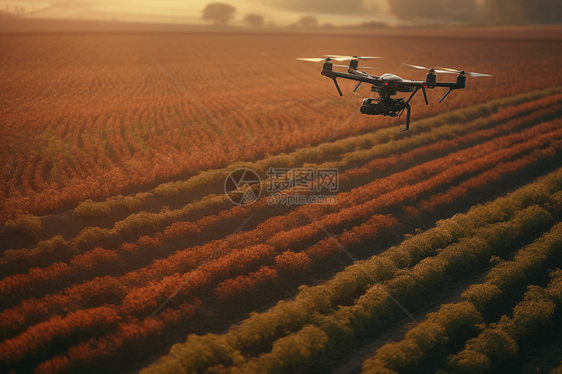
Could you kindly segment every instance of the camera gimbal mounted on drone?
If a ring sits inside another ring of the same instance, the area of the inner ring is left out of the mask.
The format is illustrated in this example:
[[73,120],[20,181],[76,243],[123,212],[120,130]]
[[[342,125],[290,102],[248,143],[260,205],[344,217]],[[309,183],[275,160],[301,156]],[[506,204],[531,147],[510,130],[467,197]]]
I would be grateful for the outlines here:
[[[407,116],[405,129],[399,128],[404,131],[409,130],[411,108],[410,101],[420,89],[423,93],[426,105],[429,105],[427,97],[426,89],[433,89],[437,87],[445,87],[449,89],[439,100],[440,104],[453,90],[465,88],[466,76],[477,77],[486,77],[491,75],[468,72],[445,68],[431,69],[413,65],[405,65],[419,69],[428,70],[425,81],[406,80],[394,74],[384,74],[380,76],[375,76],[359,70],[372,67],[358,67],[359,60],[366,60],[375,59],[380,57],[367,57],[326,55],[327,58],[298,58],[301,60],[315,62],[323,62],[322,75],[331,78],[335,84],[340,96],[343,96],[336,78],[350,79],[358,82],[353,91],[357,90],[362,83],[372,84],[371,91],[380,94],[378,98],[365,98],[360,109],[362,114],[371,115],[380,115],[400,118],[405,109]],[[456,82],[437,82],[436,73],[458,74]],[[391,98],[399,92],[412,92],[408,100]],[[347,73],[333,71],[334,66],[349,68]],[[332,61],[350,61],[349,66],[332,64]]]

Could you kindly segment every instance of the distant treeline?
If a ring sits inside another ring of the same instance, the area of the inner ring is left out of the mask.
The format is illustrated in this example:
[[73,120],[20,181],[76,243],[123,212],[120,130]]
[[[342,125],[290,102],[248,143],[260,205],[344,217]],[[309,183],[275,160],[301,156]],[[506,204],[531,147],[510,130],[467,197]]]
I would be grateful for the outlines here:
[[562,23],[562,1],[558,0],[487,0],[480,7],[475,0],[428,0],[421,2],[417,0],[388,0],[391,12],[397,16],[406,19],[454,21],[462,22],[479,20],[499,24]]
[[489,9],[490,21],[497,23],[509,23],[513,24],[526,23],[562,23],[562,1],[558,0],[487,0]]
[[474,0],[427,0],[423,1],[415,0],[388,0],[388,4],[392,13],[397,16],[404,19],[419,20],[438,20],[446,22],[449,21],[471,21],[481,15],[481,11]]

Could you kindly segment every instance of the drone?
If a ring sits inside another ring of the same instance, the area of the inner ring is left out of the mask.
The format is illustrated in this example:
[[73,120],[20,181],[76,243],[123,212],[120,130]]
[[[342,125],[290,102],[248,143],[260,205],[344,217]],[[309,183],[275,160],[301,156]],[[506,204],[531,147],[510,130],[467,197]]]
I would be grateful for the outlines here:
[[[437,87],[444,87],[449,89],[440,99],[439,104],[454,90],[465,88],[467,76],[474,77],[492,77],[490,75],[445,68],[427,68],[420,66],[405,64],[403,65],[428,71],[425,81],[406,80],[394,74],[387,73],[380,76],[372,75],[358,69],[377,69],[373,67],[359,67],[359,60],[368,60],[377,59],[382,57],[329,55],[325,55],[325,58],[297,58],[300,60],[314,62],[323,62],[322,75],[332,79],[340,95],[343,95],[336,78],[350,79],[358,82],[353,91],[357,90],[362,83],[372,84],[371,91],[379,94],[379,98],[365,98],[360,109],[362,114],[371,115],[380,115],[399,118],[399,128],[403,131],[409,130],[411,109],[410,101],[418,91],[422,89],[426,105],[429,105],[427,97],[426,89],[433,89]],[[456,82],[438,82],[436,73],[457,74]],[[413,92],[407,101],[403,98],[391,98],[399,92]],[[400,118],[405,109],[408,113],[404,130],[400,124]],[[349,68],[347,73],[333,71],[333,66]],[[349,66],[335,64],[331,61],[349,61]]]

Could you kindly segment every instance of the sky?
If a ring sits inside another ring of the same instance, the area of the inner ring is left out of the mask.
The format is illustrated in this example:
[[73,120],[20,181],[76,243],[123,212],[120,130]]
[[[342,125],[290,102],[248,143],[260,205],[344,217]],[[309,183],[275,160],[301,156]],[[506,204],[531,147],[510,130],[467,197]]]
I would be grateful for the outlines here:
[[[303,16],[312,15],[316,16],[320,24],[346,25],[374,21],[400,25],[401,21],[386,13],[387,7],[386,0],[355,0],[363,3],[363,10],[342,8],[341,3],[349,4],[339,0],[186,0],[86,0],[57,1],[41,0],[37,1],[27,0],[0,0],[0,9],[12,13],[16,12],[16,6],[25,18],[59,18],[154,22],[163,23],[181,23],[202,24],[206,23],[201,19],[202,11],[208,3],[216,1],[229,4],[237,8],[237,16],[231,24],[240,24],[243,17],[249,13],[257,13],[263,16],[266,23],[270,23],[280,26],[287,26],[295,22]],[[337,5],[341,9],[334,9]],[[308,4],[308,7],[300,4]]]

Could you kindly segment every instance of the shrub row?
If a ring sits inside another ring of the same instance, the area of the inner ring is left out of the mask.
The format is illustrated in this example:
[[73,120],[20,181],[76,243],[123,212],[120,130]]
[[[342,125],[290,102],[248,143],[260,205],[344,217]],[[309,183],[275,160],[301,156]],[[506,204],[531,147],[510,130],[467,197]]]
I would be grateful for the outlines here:
[[[312,357],[310,348],[311,336],[330,336],[317,326],[311,326],[297,337],[290,331],[298,331],[318,318],[319,314],[329,313],[337,302],[345,300],[363,290],[368,289],[352,307],[341,307],[328,318],[336,326],[345,326],[335,334],[353,334],[354,329],[345,325],[353,313],[353,324],[364,326],[391,310],[391,303],[385,293],[377,287],[370,287],[371,281],[358,264],[346,269],[324,285],[302,288],[294,301],[280,303],[266,312],[253,315],[225,335],[208,334],[203,337],[189,336],[186,343],[174,345],[168,356],[162,358],[159,363],[143,371],[149,373],[201,370],[225,362],[239,362],[241,351],[261,344],[275,337],[279,338],[285,330],[287,336],[276,341],[270,355],[258,361],[250,360],[246,365],[255,366],[264,364],[264,360],[278,368],[290,366],[290,362],[309,359],[292,353],[279,357],[275,353],[291,339],[294,349]],[[413,272],[394,277],[396,270],[413,264],[464,237],[468,237],[478,231],[490,241],[477,258],[472,257],[472,262],[493,252],[492,245],[513,240],[514,231],[527,229],[548,219],[548,214],[535,207],[523,213],[517,214],[517,228],[507,223],[497,223],[497,233],[492,230],[478,230],[483,226],[508,219],[527,206],[550,201],[552,195],[562,187],[562,169],[542,181],[522,188],[507,197],[497,199],[492,203],[472,208],[468,213],[440,222],[437,227],[407,240],[397,247],[393,247],[383,254],[361,262],[361,266],[366,269],[377,279],[393,279],[387,282],[387,287],[395,293],[404,295],[419,289],[414,279],[429,277],[426,286],[437,278],[423,270],[438,266],[453,268],[464,265],[457,253],[458,246],[441,252],[432,262],[426,261]],[[467,258],[474,249],[463,243]],[[478,248],[482,243],[482,238],[473,241]],[[509,232],[512,236],[502,237],[499,233],[505,235]],[[214,349],[220,342],[221,349]]]
[[493,323],[489,325],[476,337],[467,342],[464,350],[447,358],[447,372],[467,374],[487,372],[493,364],[515,357],[519,348],[517,342],[536,333],[542,327],[552,323],[556,309],[562,307],[562,271],[553,272],[551,281],[546,289],[536,286],[530,286],[525,294],[523,301],[515,306],[512,317],[503,316],[498,323]]
[[[154,266],[129,273],[120,280],[125,286],[115,290],[115,296],[120,298],[126,293],[133,289],[143,289],[142,283],[150,281],[165,284],[176,278],[173,274],[178,271],[182,273],[193,269],[210,254],[218,243],[212,242],[204,246],[205,250],[189,251],[184,251],[172,256],[166,260],[161,260]],[[380,219],[375,217],[364,225],[337,236],[338,240],[348,247],[358,244],[362,241],[376,237],[379,230],[392,227],[393,223],[387,219]],[[93,301],[88,295],[100,287],[106,288],[99,283],[107,283],[105,278],[99,278],[76,287],[74,287],[64,292],[68,294],[74,293],[75,289],[81,289],[81,294],[79,298],[60,295],[57,298],[55,310],[52,306],[47,308],[53,311],[62,307],[72,310],[80,307],[81,300]],[[38,300],[19,307],[15,307],[2,313],[7,324],[14,318],[18,320],[27,319],[31,316],[37,314],[32,310],[44,310],[45,306],[38,307],[46,303],[50,305],[48,296],[44,301]],[[115,260],[115,255],[106,250],[98,249],[90,255],[86,254],[77,257],[73,265],[91,269],[92,260],[107,261]],[[325,239],[306,250],[307,258],[322,256],[340,249],[329,239]],[[243,244],[248,245],[249,233],[240,233]],[[210,272],[208,279],[199,285],[210,285],[209,281],[215,278]],[[236,247],[236,243],[231,247],[223,249],[224,254]],[[163,292],[167,291],[168,287],[158,287]],[[154,301],[160,293],[151,296]],[[23,326],[13,322],[13,326]],[[263,262],[266,258],[255,260]],[[237,243],[236,238],[232,242]],[[154,279],[161,279],[159,282]],[[41,318],[39,315],[34,318]]]
[[481,314],[491,303],[500,299],[503,294],[515,291],[515,286],[529,276],[542,273],[555,256],[559,256],[562,245],[562,223],[558,223],[548,232],[531,244],[519,250],[512,261],[502,261],[491,269],[486,277],[486,282],[473,285],[462,294],[460,302],[441,306],[438,312],[428,314],[423,322],[410,330],[400,342],[387,343],[383,347],[379,348],[374,356],[363,363],[363,374],[388,373],[394,373],[414,369],[426,355],[447,344],[450,339],[468,330],[476,331],[476,324],[482,322]]
[[[521,118],[514,119],[505,124],[493,129],[484,130],[451,140],[438,142],[429,146],[424,145],[443,138],[447,138],[460,133],[465,133],[473,128],[477,129],[511,117],[503,115],[498,118],[486,119],[483,124],[481,119],[471,124],[444,125],[439,128],[432,128],[429,132],[399,141],[390,141],[385,147],[375,146],[369,150],[351,152],[354,156],[344,157],[342,161],[336,164],[322,165],[322,167],[332,167],[345,168],[354,162],[368,160],[384,154],[408,150],[417,146],[422,147],[402,155],[374,162],[359,168],[355,168],[348,173],[340,176],[342,182],[370,173],[374,170],[382,170],[403,161],[411,160],[424,154],[441,151],[445,149],[455,149],[464,142],[474,141],[480,137],[486,138],[507,132],[523,126],[527,126],[541,119],[550,117],[555,113],[560,112],[561,108],[554,106],[530,114]],[[189,214],[197,212],[204,212],[211,206],[224,204],[228,199],[224,196],[211,196],[200,201],[189,204],[183,208],[173,211],[167,210],[160,213],[141,212],[133,214],[114,225],[113,229],[102,229],[95,227],[88,227],[68,244],[75,246],[81,244],[95,244],[105,239],[118,238],[124,233],[130,232],[145,227],[157,228],[165,224],[181,220]],[[109,199],[105,202],[98,203],[88,200],[75,209],[75,213],[81,216],[90,216],[98,214],[108,214],[113,206],[122,205],[131,210],[135,210],[141,206],[143,201],[149,194],[143,193],[133,197],[127,197],[119,196]],[[37,256],[41,251],[36,248],[32,250],[12,250],[5,256],[7,260]],[[561,100],[562,94],[552,98],[546,98],[540,101],[543,106],[549,104],[554,100]],[[514,111],[510,116],[516,116],[529,111],[528,105],[523,105],[524,110]],[[251,206],[252,209],[262,209],[268,206],[264,204]],[[223,180],[229,174],[219,173]],[[261,188],[266,188],[266,181],[263,180]],[[227,168],[228,173],[234,169]],[[364,143],[363,139],[360,144]]]
[[[151,289],[141,290],[138,292],[132,292],[128,294],[127,299],[133,301],[135,301],[135,305],[142,305],[142,310],[146,309],[146,305],[149,304],[150,307],[156,307],[157,305],[153,303],[146,300],[146,295],[150,294],[154,294],[155,291],[158,291],[151,285]],[[262,278],[266,279],[271,279],[271,272],[265,274],[263,270],[255,274],[263,274]],[[240,282],[235,282],[235,284],[240,283],[244,283],[239,277],[238,279],[236,279]],[[130,303],[124,301],[123,306],[130,304]],[[177,281],[171,283],[177,284]],[[155,293],[160,294],[160,291]],[[128,310],[131,308],[125,308]],[[207,278],[206,276],[202,278]],[[139,312],[139,310],[136,311]]]
[[[472,238],[465,238],[439,251],[437,255],[423,260],[411,269],[404,269],[396,271],[393,277],[384,283],[386,290],[401,302],[418,297],[444,282],[446,274],[453,277],[468,269],[472,269],[494,254],[511,245],[531,230],[545,226],[550,220],[550,215],[540,207],[532,206],[516,213],[512,220],[493,224],[478,230]],[[365,300],[359,299],[354,305],[337,307],[333,312],[316,311],[315,315],[294,333],[293,326],[286,330],[285,336],[277,337],[273,343],[271,352],[261,354],[255,358],[250,358],[247,362],[237,365],[237,371],[244,373],[268,373],[281,372],[296,366],[310,362],[315,355],[328,349],[336,342],[349,339],[374,322],[380,322],[399,311],[388,302],[389,298],[385,293],[382,301],[379,294],[376,300],[381,303],[373,310],[371,305],[368,313],[364,306]],[[326,340],[324,345],[313,353],[306,346],[316,343],[306,327],[313,329]],[[243,336],[237,335],[237,344],[244,345]],[[323,295],[326,300],[329,295]],[[474,317],[474,312],[468,314]]]
[[76,216],[85,218],[108,215],[114,207],[124,207],[131,211],[134,211],[140,208],[143,204],[145,200],[151,194],[147,193],[139,193],[134,196],[124,196],[120,195],[107,199],[103,202],[95,202],[89,198],[83,202],[74,209],[74,213]]
[[[200,250],[194,251],[183,251],[164,260],[159,260],[159,265],[160,269],[169,268],[170,274],[176,271],[185,271],[195,267],[197,263],[203,261],[206,256],[214,250],[215,242],[210,242],[211,246],[206,245],[204,251]],[[399,189],[394,191],[390,194],[384,195],[365,204],[371,206],[370,210],[362,206],[363,210],[370,214],[374,214],[372,206],[388,206],[390,200],[397,204],[404,201],[404,199],[409,199],[425,190],[430,190],[441,184],[442,177],[439,176],[417,185],[406,187],[406,190],[413,190],[413,193]],[[70,264],[85,269],[90,269],[95,265],[97,261],[101,263],[119,260],[117,254],[99,248],[81,255],[75,257]],[[280,236],[287,237],[286,232],[282,232],[274,236],[270,244],[275,246],[279,249],[289,249],[290,245],[285,242],[296,235],[302,243],[304,237],[310,237],[315,235],[319,235],[319,239],[324,235],[315,224],[311,224],[297,229],[303,231],[298,235],[291,231],[287,233],[292,233],[287,240],[282,241],[283,245],[279,244]],[[328,216],[322,219],[321,223],[330,229],[336,228],[340,225],[344,224],[350,219],[354,220],[366,214],[362,213],[349,214],[345,209],[339,216],[334,214]],[[339,250],[335,244],[328,239],[324,239],[317,243],[307,250],[307,256],[322,257],[334,251]],[[1,282],[2,290],[7,290],[23,283],[29,283],[31,276],[41,280],[45,277],[38,277],[35,271],[27,277],[19,275],[8,278]],[[252,241],[262,241],[268,239],[264,232],[279,232],[278,227],[273,226],[271,230],[264,231],[264,223],[257,228],[262,232],[251,239],[251,233],[240,233],[235,236],[242,238],[245,246],[251,245]],[[362,238],[356,237],[359,232],[351,231],[338,236],[338,239],[347,245],[353,245],[358,243]],[[194,227],[188,224],[183,225],[177,225],[168,230],[168,234],[186,230],[190,232],[194,232]],[[457,176],[454,168],[448,168],[448,176],[444,180],[448,180]],[[473,168],[468,168],[461,164],[458,168],[460,172],[471,172]],[[229,249],[238,246],[239,241],[234,239],[229,242]],[[487,160],[488,164],[494,164],[499,160],[493,158],[493,154],[487,157],[492,157]],[[166,276],[159,271],[158,273],[150,272],[150,276]],[[379,229],[390,226],[385,223],[379,222]],[[407,184],[411,179],[406,178],[405,180],[401,180],[401,184]],[[151,279],[148,275],[139,278],[137,273],[136,279]],[[413,170],[412,175],[423,175],[417,170]],[[139,243],[150,241],[149,238],[146,239],[140,238]],[[481,147],[481,152],[485,153],[489,150],[485,147]],[[49,269],[48,270],[56,279],[60,278]],[[377,228],[372,228],[368,229],[373,233],[377,232]],[[500,156],[505,157],[505,152],[499,150]],[[68,269],[57,268],[66,274]],[[83,265],[86,258],[88,260],[89,266]],[[478,187],[485,185],[484,181],[480,181]],[[376,190],[381,193],[380,186],[370,191]],[[162,267],[166,263],[175,265]],[[482,167],[480,163],[476,163],[477,167]],[[277,220],[270,220],[278,225]],[[186,262],[190,264],[186,269]],[[536,144],[526,145],[532,147]],[[394,188],[386,188],[390,190],[394,190]],[[288,222],[292,220],[285,218]],[[313,232],[308,234],[307,230]]]

